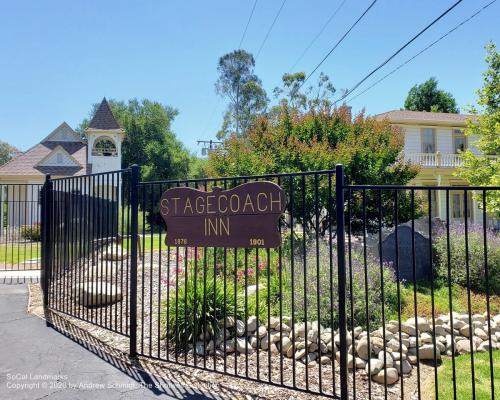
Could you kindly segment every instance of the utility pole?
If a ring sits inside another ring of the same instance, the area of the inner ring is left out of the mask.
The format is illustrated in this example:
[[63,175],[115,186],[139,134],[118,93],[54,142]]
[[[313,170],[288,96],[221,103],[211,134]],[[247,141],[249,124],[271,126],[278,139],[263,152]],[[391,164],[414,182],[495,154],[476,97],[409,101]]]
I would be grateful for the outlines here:
[[202,150],[202,156],[207,156],[210,152],[214,150],[219,149],[222,147],[223,143],[222,141],[204,140],[198,140],[197,143],[199,145],[203,145]]

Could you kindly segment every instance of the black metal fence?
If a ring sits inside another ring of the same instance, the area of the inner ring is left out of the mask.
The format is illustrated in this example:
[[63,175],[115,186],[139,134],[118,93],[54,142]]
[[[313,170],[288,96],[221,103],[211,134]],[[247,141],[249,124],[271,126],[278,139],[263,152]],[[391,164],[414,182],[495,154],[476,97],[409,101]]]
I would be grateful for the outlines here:
[[[45,292],[49,307],[129,337],[131,357],[143,356],[336,398],[494,398],[498,379],[500,335],[500,236],[493,228],[497,216],[487,210],[489,196],[497,195],[499,188],[399,186],[362,186],[343,183],[343,170],[210,179],[151,182],[139,182],[138,168],[86,177],[47,181],[44,192],[44,238]],[[159,198],[166,189],[183,186],[210,192],[214,187],[229,189],[246,182],[263,180],[275,182],[286,192],[288,203],[279,225],[283,245],[274,249],[165,246],[166,229],[159,213]]]
[[40,269],[40,232],[41,213],[39,197],[42,184],[0,184],[0,270],[33,270]]
[[44,272],[45,301],[50,308],[124,335],[129,335],[129,312],[130,258],[128,254],[130,250],[130,170],[124,170],[115,172],[70,178],[47,180],[42,194],[44,223],[42,223]]

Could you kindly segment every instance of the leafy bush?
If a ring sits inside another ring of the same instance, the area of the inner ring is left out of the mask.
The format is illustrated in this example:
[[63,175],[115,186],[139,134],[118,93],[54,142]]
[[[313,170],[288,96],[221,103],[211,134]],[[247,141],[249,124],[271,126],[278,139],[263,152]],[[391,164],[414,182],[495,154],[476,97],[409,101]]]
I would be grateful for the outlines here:
[[[487,289],[486,275],[484,255],[484,245],[483,230],[481,226],[473,225],[468,228],[469,285],[471,289],[485,293]],[[451,282],[463,286],[467,286],[466,250],[465,235],[465,228],[463,224],[458,224],[450,226],[450,268]],[[500,294],[500,236],[488,229],[486,238],[487,244],[488,280],[490,293],[495,294]],[[434,267],[436,276],[440,279],[442,283],[447,283],[448,279],[448,257],[447,234],[445,230],[438,233],[434,243],[435,263]]]
[[[259,281],[258,310],[259,319],[263,322],[267,321],[269,301],[269,312],[271,316],[280,316],[280,307],[283,315],[291,317],[293,312],[294,322],[305,321],[320,320],[323,326],[338,327],[338,276],[336,252],[333,248],[331,256],[332,263],[329,262],[330,252],[328,242],[320,239],[317,254],[315,240],[306,240],[306,264],[304,269],[304,255],[295,255],[293,265],[290,257],[283,257],[281,272],[277,262],[278,256],[271,253],[271,259],[268,278],[267,262],[264,258],[264,268],[260,268]],[[366,326],[368,321],[371,327],[382,323],[382,282],[381,271],[383,276],[384,305],[387,316],[398,311],[397,292],[397,284],[391,267],[385,264],[381,267],[378,261],[370,257],[367,258],[367,283],[365,288],[364,261],[361,253],[354,249],[351,254],[352,289],[350,283],[349,263],[347,267],[347,324]],[[257,315],[257,295],[248,296],[248,315]],[[351,313],[351,296],[352,298],[352,316]],[[368,303],[364,294],[367,293]]]
[[23,225],[20,230],[21,237],[26,240],[35,241],[40,241],[41,239],[41,227],[39,223],[35,223],[31,225]]
[[212,335],[217,335],[219,328],[218,322],[226,316],[239,318],[242,314],[240,305],[236,309],[236,315],[233,302],[234,294],[234,288],[228,278],[226,282],[226,297],[224,297],[224,281],[222,276],[218,274],[214,276],[213,269],[208,269],[204,275],[203,268],[195,275],[193,268],[189,267],[187,277],[179,272],[178,289],[175,294],[175,286],[170,292],[170,298],[168,302],[164,301],[163,306],[164,313],[162,317],[164,327],[169,327],[165,337],[179,350],[185,349],[186,345],[198,340],[205,330]]

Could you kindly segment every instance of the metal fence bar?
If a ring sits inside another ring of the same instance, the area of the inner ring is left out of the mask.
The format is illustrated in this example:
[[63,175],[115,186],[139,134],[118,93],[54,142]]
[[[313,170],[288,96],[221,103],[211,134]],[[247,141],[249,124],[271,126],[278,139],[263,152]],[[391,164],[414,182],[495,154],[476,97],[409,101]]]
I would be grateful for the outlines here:
[[139,167],[136,165],[131,166],[130,193],[130,198],[131,220],[129,221],[131,226],[130,232],[131,238],[131,245],[130,276],[130,311],[129,324],[130,334],[129,355],[132,359],[137,357],[137,266],[138,230],[138,209],[139,201],[138,197]]
[[336,165],[336,201],[337,245],[338,279],[339,305],[339,325],[340,347],[340,395],[341,399],[348,399],[348,379],[347,356],[347,335],[346,312],[346,276],[345,253],[345,229],[344,206],[344,170],[342,165]]
[[[492,320],[497,304],[491,287],[498,273],[492,257],[486,195],[497,188],[482,188],[482,230],[480,254],[486,288],[486,313],[478,317],[474,286],[478,271],[477,229],[473,226],[468,212],[474,188],[346,184],[342,165],[333,170],[253,176],[147,182],[139,182],[139,168],[80,177],[50,180],[52,199],[47,194],[47,183],[42,190],[42,250],[45,302],[49,308],[128,337],[130,355],[162,360],[333,398],[426,397],[433,390],[435,398],[444,398],[443,385],[449,385],[451,397],[460,397],[459,385],[465,373],[471,373],[472,396],[479,394],[479,384],[473,381],[479,374],[475,326],[489,331],[480,351],[488,352],[490,393],[494,396],[494,365],[497,325]],[[164,189],[184,187],[209,192],[219,184],[227,191],[243,183],[264,180],[278,183],[287,195],[286,212],[277,225],[283,243],[276,249],[170,246],[161,245],[166,231],[157,206]],[[3,208],[12,198],[11,210],[18,219],[33,213],[31,204],[18,201],[33,199],[33,190],[9,186],[1,191]],[[456,240],[464,244],[463,299],[455,299]],[[425,248],[430,253],[424,257],[431,267],[430,280],[420,281],[420,252]],[[438,366],[441,358],[452,366],[453,378],[446,383]],[[433,211],[447,213],[441,232],[435,233]],[[459,365],[458,339],[468,343],[472,350]],[[116,297],[123,293],[123,301],[95,307],[92,302]],[[9,242],[9,251],[20,259],[22,251]],[[464,341],[462,327],[467,321],[472,333]],[[466,227],[458,235],[453,224],[459,221]],[[444,248],[439,256],[434,254],[437,239]],[[360,359],[361,342],[366,341],[367,354]],[[451,340],[437,335],[446,326]],[[368,379],[360,378],[359,370],[366,367]],[[431,363],[432,372],[421,364],[422,358]],[[408,371],[417,378],[414,384],[407,380]],[[434,352],[421,357],[423,346]],[[423,242],[421,233],[428,230],[428,242]],[[372,373],[373,365],[382,365],[379,372]],[[10,234],[19,234],[11,226],[6,227]],[[421,291],[429,284],[430,295]],[[388,375],[397,369],[396,380]],[[29,268],[26,258],[19,265]],[[433,268],[440,261],[440,274]],[[429,295],[430,307],[422,301]],[[428,321],[420,320],[422,309]],[[32,254],[33,242],[26,249]],[[427,325],[422,335],[420,325]],[[432,195],[442,193],[441,199]]]

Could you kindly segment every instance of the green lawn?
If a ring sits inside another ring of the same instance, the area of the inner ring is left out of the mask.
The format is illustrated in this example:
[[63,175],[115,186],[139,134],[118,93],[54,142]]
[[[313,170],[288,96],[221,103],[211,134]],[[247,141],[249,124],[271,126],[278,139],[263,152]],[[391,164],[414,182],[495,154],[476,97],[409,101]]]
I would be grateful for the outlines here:
[[[474,353],[475,391],[475,398],[478,400],[492,400],[489,353]],[[472,394],[471,361],[470,354],[455,357],[456,385],[456,398],[461,400],[472,399]],[[445,358],[438,370],[438,393],[440,399],[453,399],[453,371],[451,358]],[[493,351],[493,357],[494,385],[496,394],[500,391],[500,351]],[[434,374],[429,374],[431,375],[423,388],[422,399],[434,399]]]
[[[144,247],[145,251],[158,250],[160,249],[160,241],[161,243],[161,249],[164,250],[166,249],[165,241],[166,233],[160,234],[156,234],[150,235],[152,234],[140,234],[140,239],[139,237],[141,248]],[[123,248],[129,248],[130,244],[129,245],[130,239],[124,239],[123,244]]]
[[11,265],[21,263],[25,261],[40,257],[40,242],[32,242],[34,243],[16,244],[0,244],[0,267],[3,267],[6,263]]
[[[417,315],[425,317],[432,317],[432,308],[431,285],[428,283],[419,283],[417,286]],[[414,316],[414,298],[413,285],[408,283],[401,286],[402,312],[402,319],[407,319]],[[434,305],[435,315],[449,314],[450,310],[449,301],[449,291],[447,286],[442,286],[434,289]],[[451,293],[452,293],[453,310],[457,312],[468,313],[468,296],[467,289],[458,285],[453,285]],[[475,293],[471,291],[471,307],[472,313],[484,313],[486,310],[486,295],[481,293]],[[500,313],[500,296],[496,295],[490,295],[490,313],[495,314]],[[389,319],[397,319],[397,315],[390,315]]]

